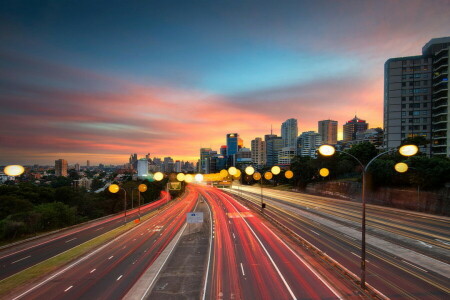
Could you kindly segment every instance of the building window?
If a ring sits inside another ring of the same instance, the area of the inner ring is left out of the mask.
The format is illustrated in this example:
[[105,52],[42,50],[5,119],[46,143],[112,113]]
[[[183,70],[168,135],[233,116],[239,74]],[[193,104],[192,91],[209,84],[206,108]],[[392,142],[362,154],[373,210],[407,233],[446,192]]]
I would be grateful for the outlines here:
[[415,96],[414,99],[415,101],[419,101],[421,97],[422,96]]
[[402,140],[403,139],[407,136],[403,133],[401,135]]
[[403,101],[406,101],[406,97],[401,97],[402,102]]
[[402,104],[401,107],[402,109],[406,108],[406,104]]
[[423,103],[423,108],[427,108],[428,107],[428,103]]
[[420,112],[423,114],[421,115],[427,115],[428,113],[428,111],[424,110]]
[[405,126],[401,126],[401,130],[404,131],[405,130]]
[[420,86],[420,81],[417,81],[413,84],[416,86]]
[[406,119],[401,119],[401,123],[406,123]]
[[426,81],[425,79],[423,82],[423,85],[427,85],[428,83],[427,79]]
[[427,125],[423,125],[423,130],[427,130]]
[[409,84],[409,86],[414,86],[414,82],[412,81],[410,81]]
[[424,95],[423,98],[423,100],[428,100],[428,96],[426,95]]
[[404,111],[402,112],[401,113],[402,116],[406,116],[406,112]]
[[402,87],[406,87],[406,82],[402,82]]
[[409,99],[409,101],[413,101],[413,96],[410,96]]
[[423,73],[422,76],[422,78],[428,78],[428,73]]
[[427,118],[423,118],[423,122],[428,122]]

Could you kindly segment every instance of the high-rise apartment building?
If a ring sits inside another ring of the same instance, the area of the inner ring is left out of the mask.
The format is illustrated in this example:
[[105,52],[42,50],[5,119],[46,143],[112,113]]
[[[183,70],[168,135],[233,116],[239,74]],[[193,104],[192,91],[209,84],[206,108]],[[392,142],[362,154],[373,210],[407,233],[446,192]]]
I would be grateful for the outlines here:
[[307,131],[309,132],[304,132],[298,137],[297,142],[297,155],[301,156],[305,156],[316,157],[316,152],[319,147],[322,143],[322,138],[320,134],[316,132],[312,131]]
[[264,166],[266,162],[266,148],[265,141],[263,141],[261,137],[256,137],[255,139],[251,141],[251,152],[252,164],[257,167],[260,168]]
[[347,121],[343,126],[343,142],[355,140],[356,138],[356,133],[359,132],[364,131],[368,129],[368,122],[367,124],[365,120],[359,119],[355,114],[355,117],[351,120]]
[[77,172],[80,172],[80,164],[78,163],[76,163],[74,167]]
[[89,167],[90,167],[90,160],[87,160],[87,162],[86,166]]
[[324,144],[329,144],[333,145],[337,144],[337,134],[338,134],[337,130],[338,126],[338,122],[333,120],[328,119],[330,120],[326,120],[318,121],[318,132],[320,135],[322,140],[320,141]]
[[137,167],[138,177],[145,178],[148,174],[148,169],[149,171],[148,164],[148,160],[143,158],[137,161]]
[[63,176],[65,177],[69,174],[67,173],[68,167],[68,163],[66,160],[62,159],[57,159],[59,160],[55,160],[55,175],[58,176]]
[[399,146],[403,140],[409,137],[422,136],[431,141],[431,146],[422,147],[421,151],[430,155],[450,156],[450,131],[448,110],[449,102],[448,80],[449,66],[449,53],[450,37],[431,39],[422,49],[422,55],[407,57],[392,58],[387,60],[385,64],[384,105],[384,147],[389,149]]
[[298,130],[297,119],[291,118],[282,123],[281,128],[281,136],[283,140],[283,146],[286,147],[296,147],[296,142],[298,134]]
[[199,169],[198,171],[202,173],[207,173],[206,167],[207,169],[207,159],[210,157],[212,149],[210,148],[201,148],[200,151]]

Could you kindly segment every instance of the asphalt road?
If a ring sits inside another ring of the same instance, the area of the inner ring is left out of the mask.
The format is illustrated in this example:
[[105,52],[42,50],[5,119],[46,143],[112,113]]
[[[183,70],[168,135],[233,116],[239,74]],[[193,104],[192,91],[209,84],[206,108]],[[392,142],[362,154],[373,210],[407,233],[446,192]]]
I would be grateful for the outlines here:
[[[391,299],[446,299],[450,297],[448,285],[449,275],[435,273],[435,267],[445,265],[449,254],[447,244],[449,233],[449,219],[436,216],[417,214],[376,206],[369,206],[367,210],[368,219],[367,268],[367,282]],[[273,218],[321,250],[355,274],[360,275],[360,233],[351,228],[359,228],[361,204],[302,194],[264,189],[265,200],[267,205],[264,213]],[[434,264],[424,266],[417,261],[403,259],[400,254],[384,249],[382,245],[390,245],[397,242],[404,250],[402,254],[408,256],[422,257],[426,250],[416,252],[417,248],[424,243],[433,247],[442,247],[438,251],[434,251],[432,256],[438,256],[442,261],[435,260]],[[233,190],[234,195],[241,195],[252,202],[255,207],[260,207],[260,188],[245,188],[249,193]],[[386,237],[382,239],[370,239],[371,234]]]
[[200,191],[210,205],[213,213],[214,233],[214,245],[211,258],[210,275],[207,283],[205,299],[330,299],[345,298],[350,295],[354,296],[347,287],[336,282],[330,284],[331,280],[321,275],[304,259],[274,233],[267,221],[264,221],[232,197],[214,188],[203,187]]
[[39,284],[25,287],[14,299],[96,299],[121,299],[143,273],[155,260],[178,231],[185,221],[186,213],[193,208],[197,200],[198,194],[191,190],[181,199],[172,201],[151,218],[110,243],[64,272]]
[[[1,280],[41,262],[70,249],[125,224],[124,214],[118,214],[107,218],[92,222],[53,234],[52,235],[37,239],[9,248],[0,251],[0,280]],[[161,199],[141,207],[141,216],[149,213],[166,203],[169,199],[169,195],[163,191]],[[138,217],[138,211],[136,208],[127,212],[127,221],[129,222]]]

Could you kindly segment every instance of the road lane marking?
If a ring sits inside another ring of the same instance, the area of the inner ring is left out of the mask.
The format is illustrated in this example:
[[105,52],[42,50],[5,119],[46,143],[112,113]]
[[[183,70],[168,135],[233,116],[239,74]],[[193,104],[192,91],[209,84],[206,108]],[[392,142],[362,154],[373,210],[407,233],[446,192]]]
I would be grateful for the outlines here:
[[424,242],[420,241],[419,242],[419,243],[429,248],[432,248],[432,245],[430,245]]
[[[351,252],[351,253],[361,259],[361,256],[360,256],[353,252]],[[366,262],[369,262],[368,258],[367,260],[366,258]]]
[[73,286],[69,286],[68,288],[63,291],[66,292],[70,290]]
[[72,239],[71,239],[67,241],[64,242],[67,243],[76,239],[78,238],[74,238]]
[[94,269],[90,271],[91,274],[97,270],[95,269]]
[[121,279],[123,275],[121,275],[115,280],[117,281]]
[[265,227],[283,244],[289,249],[291,253],[299,259],[315,276],[326,286],[336,295],[338,299],[344,299],[325,279],[315,271],[307,261],[302,258],[290,247],[279,237],[270,229],[263,223],[260,223]]
[[234,240],[236,238],[234,233],[232,233]]
[[226,198],[225,199],[233,206],[237,213],[245,223],[259,243],[271,262],[284,284],[290,294],[292,298],[296,300],[297,298],[284,277],[273,259],[264,245],[255,232],[234,205]]
[[12,264],[13,264],[26,259],[32,256],[30,255],[25,257],[24,257],[11,263]]
[[438,239],[434,239],[437,241],[447,245],[450,245],[450,242],[445,241]]
[[412,264],[404,260],[401,261],[409,265],[425,272],[428,273],[428,271]]
[[241,269],[243,276],[245,276],[245,272],[244,271],[242,262],[240,263]]
[[136,238],[134,238],[133,241],[136,241]]
[[98,231],[104,228],[105,227],[102,227],[97,229],[94,231]]
[[107,259],[109,260],[113,258],[115,256],[111,256]]
[[319,236],[320,236],[320,234],[313,230],[310,230],[310,231]]

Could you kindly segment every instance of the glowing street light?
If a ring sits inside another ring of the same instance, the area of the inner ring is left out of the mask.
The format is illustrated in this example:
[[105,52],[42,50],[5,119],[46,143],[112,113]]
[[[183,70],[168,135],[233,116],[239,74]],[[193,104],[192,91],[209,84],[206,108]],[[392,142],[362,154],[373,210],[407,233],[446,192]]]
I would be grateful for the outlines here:
[[330,172],[329,173],[329,169],[325,168],[321,168],[319,172],[319,173],[322,177],[326,177],[328,176]]
[[203,175],[201,174],[196,174],[195,177],[195,181],[199,182],[203,181]]
[[186,174],[184,180],[186,183],[189,183],[194,181],[194,176],[190,174]]
[[[318,148],[319,153],[324,156],[332,156],[335,152],[339,152],[352,157],[354,159],[361,165],[362,169],[362,192],[361,196],[362,204],[362,225],[361,252],[361,278],[360,287],[365,288],[365,269],[366,258],[365,260],[366,252],[366,244],[365,240],[366,232],[366,199],[365,199],[367,179],[366,177],[367,171],[370,165],[379,157],[385,154],[395,151],[397,149],[391,149],[381,153],[377,155],[373,158],[365,165],[357,158],[351,154],[347,152],[336,150],[334,146],[330,145],[323,145]],[[410,156],[415,155],[418,151],[418,147],[415,145],[402,145],[398,150],[401,155],[406,156]],[[401,170],[405,169],[404,165],[397,168]]]
[[255,170],[252,166],[249,166],[245,168],[245,173],[250,176],[254,174]]
[[237,173],[238,169],[234,167],[230,167],[228,170],[228,173],[233,176],[235,176]]
[[273,174],[270,172],[265,172],[264,174],[264,178],[267,180],[269,180],[273,178]]
[[271,172],[275,175],[276,175],[280,174],[281,170],[282,169],[278,166],[274,166],[271,168]]
[[20,175],[24,173],[25,170],[23,166],[19,165],[9,165],[4,168],[4,172],[6,175],[15,177]]
[[400,162],[398,163],[394,166],[394,168],[397,172],[402,173],[406,172],[408,169],[408,165],[406,163]]
[[146,190],[147,192],[147,185],[143,184],[140,184],[138,187],[138,208],[139,222],[141,217],[140,210],[141,202],[140,197],[141,199],[141,193],[145,192]]
[[294,174],[291,170],[289,170],[285,172],[285,176],[288,180],[289,179],[293,178]]
[[185,180],[185,174],[183,173],[178,173],[177,176],[177,180],[181,182]]
[[161,172],[156,172],[153,177],[156,181],[160,181],[164,178],[164,174]]

